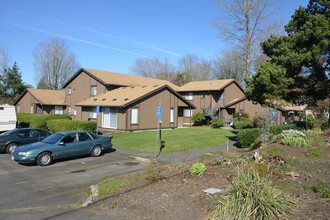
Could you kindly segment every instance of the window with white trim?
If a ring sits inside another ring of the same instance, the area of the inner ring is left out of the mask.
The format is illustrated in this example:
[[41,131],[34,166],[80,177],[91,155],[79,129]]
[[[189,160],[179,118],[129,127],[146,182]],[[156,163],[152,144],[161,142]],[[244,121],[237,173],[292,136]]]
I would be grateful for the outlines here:
[[189,109],[185,109],[184,112],[184,117],[191,117],[192,115],[192,111],[194,110]]
[[55,114],[63,114],[63,106],[55,106]]
[[71,87],[68,87],[68,91],[67,94],[70,95],[71,95]]
[[138,124],[138,110],[140,109],[136,108],[132,108],[131,111],[131,124]]
[[91,86],[90,89],[90,97],[96,96],[97,94],[97,86]]
[[30,109],[30,113],[34,113],[33,110],[33,104],[31,104]]
[[94,119],[97,118],[96,109],[96,107],[90,107],[89,110],[88,114],[88,118]]
[[185,99],[188,100],[193,100],[193,92],[189,92],[185,94]]
[[170,123],[174,123],[174,108],[171,108],[170,111]]
[[17,107],[17,113],[20,113],[20,104],[18,104]]

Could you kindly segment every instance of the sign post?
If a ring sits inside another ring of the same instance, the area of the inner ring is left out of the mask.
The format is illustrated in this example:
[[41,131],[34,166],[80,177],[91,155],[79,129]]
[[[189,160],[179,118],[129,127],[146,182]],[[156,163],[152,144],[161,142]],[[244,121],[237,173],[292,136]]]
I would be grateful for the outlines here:
[[155,154],[155,158],[157,158],[158,141],[158,136],[159,138],[160,148],[161,146],[161,126],[162,122],[161,117],[162,115],[161,100],[160,98],[159,107],[157,107],[156,118],[157,116],[157,134],[156,141]]
[[99,104],[96,108],[96,113],[97,115],[96,120],[97,124],[96,133],[98,136],[98,117],[100,109],[100,108]]

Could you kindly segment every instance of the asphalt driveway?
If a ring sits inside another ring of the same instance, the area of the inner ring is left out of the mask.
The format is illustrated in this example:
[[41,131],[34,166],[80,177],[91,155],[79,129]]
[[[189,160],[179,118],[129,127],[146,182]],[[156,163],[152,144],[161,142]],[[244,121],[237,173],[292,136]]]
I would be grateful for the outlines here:
[[[36,165],[30,165],[28,166],[22,165],[10,160],[9,154],[0,154],[0,219],[50,219],[54,217],[60,219],[61,214],[80,207],[84,200],[84,194],[88,189],[90,185],[96,184],[110,177],[117,176],[136,171],[145,169],[148,165],[148,163],[136,160],[129,160],[130,152],[120,151],[107,152],[99,158],[87,157],[81,157],[70,160],[55,161],[55,163],[46,167],[40,167]],[[85,214],[83,219],[93,219],[93,217]]]

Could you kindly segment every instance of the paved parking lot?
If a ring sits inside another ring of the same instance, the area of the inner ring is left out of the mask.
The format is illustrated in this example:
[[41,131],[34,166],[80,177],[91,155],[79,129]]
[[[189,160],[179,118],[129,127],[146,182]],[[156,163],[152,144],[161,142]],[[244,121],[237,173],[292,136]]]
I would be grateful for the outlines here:
[[[0,219],[47,219],[58,216],[58,219],[62,219],[61,214],[69,211],[81,206],[84,201],[84,195],[90,185],[96,184],[110,177],[117,176],[136,171],[145,169],[149,164],[136,160],[129,160],[130,153],[119,150],[118,151],[108,152],[98,158],[88,157],[82,157],[69,160],[57,161],[51,165],[46,167],[40,167],[36,165],[30,165],[28,166],[22,165],[10,160],[9,154],[0,154]],[[88,219],[93,217],[86,216],[82,219]]]

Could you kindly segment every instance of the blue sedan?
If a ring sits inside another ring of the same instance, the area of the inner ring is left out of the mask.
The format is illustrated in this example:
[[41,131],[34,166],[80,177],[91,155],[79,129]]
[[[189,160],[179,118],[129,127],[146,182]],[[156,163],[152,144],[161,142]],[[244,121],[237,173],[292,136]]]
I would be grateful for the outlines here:
[[46,166],[52,163],[53,160],[89,154],[94,157],[100,156],[104,150],[112,149],[111,137],[105,136],[99,136],[95,134],[85,131],[70,131],[68,132],[61,132],[55,133],[44,139],[43,141],[23,146],[16,149],[11,155],[11,159],[21,164],[36,163],[41,166]]

